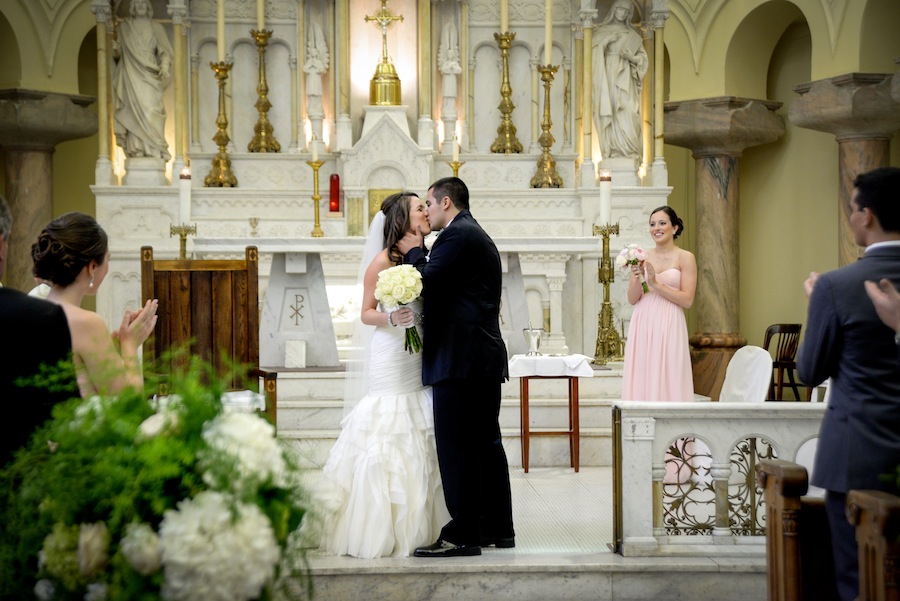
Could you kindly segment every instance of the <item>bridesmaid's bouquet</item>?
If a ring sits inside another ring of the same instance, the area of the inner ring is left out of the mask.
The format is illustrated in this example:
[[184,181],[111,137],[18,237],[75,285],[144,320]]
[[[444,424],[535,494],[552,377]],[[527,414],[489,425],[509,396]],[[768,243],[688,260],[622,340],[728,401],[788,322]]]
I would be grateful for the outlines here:
[[[421,274],[414,266],[405,264],[395,266],[379,272],[374,293],[375,298],[380,302],[385,309],[394,310],[419,298],[423,287]],[[422,342],[417,329],[414,325],[406,329],[404,347],[410,354],[422,351]]]
[[[624,271],[628,270],[633,265],[637,265],[642,261],[646,260],[647,254],[643,248],[636,244],[628,244],[620,252],[616,259],[616,267]],[[643,293],[649,293],[649,288],[642,274],[640,277]]]

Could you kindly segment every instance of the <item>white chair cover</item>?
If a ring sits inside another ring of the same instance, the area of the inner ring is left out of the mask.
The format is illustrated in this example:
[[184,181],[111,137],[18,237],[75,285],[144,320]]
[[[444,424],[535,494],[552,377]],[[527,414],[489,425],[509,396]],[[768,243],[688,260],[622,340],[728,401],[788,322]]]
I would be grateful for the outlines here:
[[720,402],[762,402],[766,400],[770,382],[772,376],[773,362],[769,352],[760,347],[752,346],[744,346],[735,353],[728,364],[720,396]]

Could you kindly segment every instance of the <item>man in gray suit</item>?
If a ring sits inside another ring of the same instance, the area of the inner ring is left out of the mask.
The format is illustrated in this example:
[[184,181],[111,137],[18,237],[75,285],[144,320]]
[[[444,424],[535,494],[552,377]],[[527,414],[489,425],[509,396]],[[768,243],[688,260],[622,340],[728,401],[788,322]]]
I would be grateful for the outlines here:
[[[826,508],[829,518],[838,591],[843,601],[851,601],[858,596],[858,553],[854,530],[845,516],[846,495],[850,489],[878,489],[896,493],[896,468],[900,462],[900,377],[893,331],[880,320],[866,293],[865,281],[886,279],[900,284],[900,169],[888,167],[861,174],[855,180],[850,205],[849,222],[857,244],[866,248],[865,255],[859,261],[823,275],[812,273],[805,283],[809,304],[805,338],[798,357],[798,375],[807,386],[816,386],[831,377],[829,404],[821,426],[811,483],[826,490]],[[885,474],[894,474],[892,481],[881,477]]]

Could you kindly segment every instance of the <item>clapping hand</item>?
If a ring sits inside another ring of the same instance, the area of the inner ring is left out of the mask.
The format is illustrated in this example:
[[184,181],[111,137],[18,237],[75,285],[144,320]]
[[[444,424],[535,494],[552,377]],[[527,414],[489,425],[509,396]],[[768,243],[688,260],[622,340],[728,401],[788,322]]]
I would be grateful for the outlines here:
[[158,299],[149,299],[143,307],[134,312],[126,310],[119,328],[113,332],[113,338],[118,340],[120,345],[125,344],[132,346],[135,349],[143,343],[153,331],[157,322],[158,316],[157,317]]
[[645,275],[646,281],[648,285],[651,289],[655,288],[656,284],[655,277],[655,270],[652,264],[648,261],[642,261],[645,271]]

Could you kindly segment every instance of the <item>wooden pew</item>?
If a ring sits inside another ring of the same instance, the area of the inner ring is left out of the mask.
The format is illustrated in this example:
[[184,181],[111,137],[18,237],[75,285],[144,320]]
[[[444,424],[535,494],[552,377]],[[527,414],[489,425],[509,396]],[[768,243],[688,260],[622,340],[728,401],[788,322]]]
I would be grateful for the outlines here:
[[[768,601],[825,601],[838,600],[832,563],[830,534],[823,499],[804,496],[808,489],[808,477],[805,467],[783,460],[762,460],[757,466],[757,481],[764,491],[766,505]],[[879,491],[853,490],[848,494],[847,509],[848,520],[855,526],[859,552],[860,591],[856,601],[900,601],[900,497]]]

